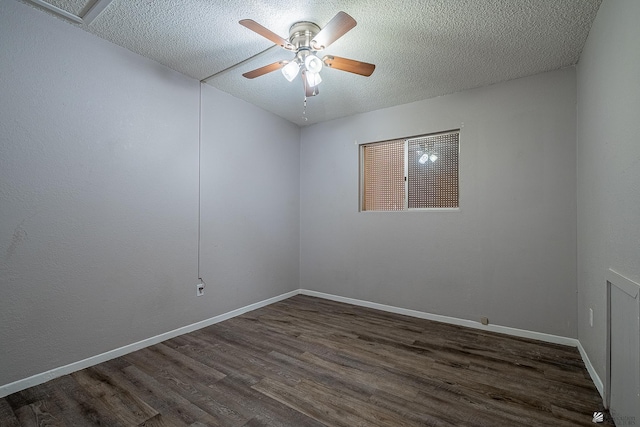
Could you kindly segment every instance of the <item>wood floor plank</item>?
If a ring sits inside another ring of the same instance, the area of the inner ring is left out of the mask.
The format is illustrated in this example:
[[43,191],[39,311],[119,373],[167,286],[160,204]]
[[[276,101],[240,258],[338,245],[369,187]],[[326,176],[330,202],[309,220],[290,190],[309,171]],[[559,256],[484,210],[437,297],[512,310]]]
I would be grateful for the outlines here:
[[[165,424],[178,427],[186,427],[193,422],[193,418],[189,418],[185,421],[182,417],[176,416],[172,409],[175,408],[175,402],[170,399],[170,394],[167,399],[157,398],[154,394],[155,390],[151,387],[126,374],[124,370],[132,366],[121,358],[119,358],[92,367],[99,372],[107,376],[124,388],[130,393],[136,396],[159,413],[155,416],[139,424],[142,425],[161,425]],[[180,414],[185,411],[179,411]]]
[[420,426],[449,427],[454,427],[458,425],[454,417],[449,414],[436,411],[425,411],[425,405],[413,400],[406,400],[392,394],[389,394],[382,390],[375,393],[370,399],[371,404],[382,407],[394,412],[403,418],[410,420]]
[[253,415],[256,421],[254,422],[266,422],[268,426],[281,427],[319,427],[323,425],[313,419],[300,412],[296,411],[288,406],[276,400],[267,398],[252,387],[248,387],[240,381],[236,381],[231,377],[227,377],[211,387],[220,393],[216,393],[222,399],[233,399],[242,410]]
[[46,401],[52,405],[48,406],[49,410],[59,409],[56,419],[66,426],[86,426],[91,425],[122,426],[121,422],[117,419],[103,403],[84,391],[76,381],[69,375],[65,375],[52,381],[6,396],[14,411],[24,404],[30,404],[38,400]]
[[167,419],[160,414],[157,415],[139,424],[138,423],[138,427],[170,427],[176,425],[167,421]]
[[150,352],[146,354],[157,353],[155,360],[159,363],[163,363],[164,366],[174,366],[190,377],[195,378],[204,383],[213,383],[225,377],[226,375],[185,355],[161,343],[144,349]]
[[40,400],[27,405],[25,405],[15,411],[16,414],[21,426],[33,426],[37,427],[42,426],[64,426],[62,420],[57,420],[55,416],[51,412],[50,406],[53,404],[45,400]]
[[309,397],[298,393],[296,390],[274,380],[267,378],[252,386],[252,388],[273,399],[326,425],[342,427],[347,427],[364,424],[359,420],[351,420],[351,414],[340,407],[325,404],[321,406],[313,404],[313,400]]
[[219,420],[211,415],[196,404],[173,390],[162,383],[159,379],[147,374],[137,367],[132,365],[124,369],[123,371],[129,379],[134,381],[148,393],[144,400],[148,401],[163,415],[166,413],[172,414],[183,422],[189,425],[199,421],[210,426],[224,426]]
[[[226,427],[419,426],[558,426],[591,425],[593,411],[603,411],[601,399],[576,348],[452,325],[312,297],[299,295],[228,320],[7,396],[0,400],[0,427],[31,425],[72,426],[222,426]],[[613,425],[609,416],[602,425]]]
[[18,427],[20,424],[14,412],[9,404],[6,399],[0,399],[0,427]]
[[209,366],[216,370],[243,382],[248,385],[258,382],[261,378],[262,374],[252,369],[246,369],[234,353],[221,343],[215,343],[215,339],[208,340],[191,334],[179,338],[181,340],[174,339],[172,343],[167,343],[168,346],[177,345],[177,347],[172,347],[196,360],[204,365]]
[[111,413],[121,420],[124,425],[137,425],[157,415],[158,412],[135,395],[129,392],[124,388],[119,386],[113,379],[103,374],[95,368],[92,367],[70,374],[90,395],[99,400],[109,409]]
[[378,369],[369,371],[356,369],[345,364],[337,363],[309,353],[304,353],[300,359],[305,362],[317,368],[321,368],[332,371],[339,375],[343,381],[366,384],[376,390],[384,390],[397,396],[412,399],[416,397],[418,392],[416,389],[406,387],[406,383],[390,375],[382,375],[383,371]]
[[247,421],[247,417],[222,404],[211,396],[209,386],[219,380],[211,381],[204,374],[202,378],[193,377],[176,365],[165,365],[160,355],[150,350],[137,352],[124,357],[133,363],[137,368],[156,379],[159,383],[168,388],[206,412],[215,419],[217,424],[229,427],[242,425]]
[[305,341],[311,341],[322,345],[331,349],[334,353],[360,359],[364,362],[377,365],[386,368],[394,368],[411,370],[419,374],[427,375],[429,370],[435,359],[423,354],[418,355],[397,350],[398,349],[377,345],[340,334],[332,334],[328,335],[311,337],[306,335],[300,335],[299,339]]

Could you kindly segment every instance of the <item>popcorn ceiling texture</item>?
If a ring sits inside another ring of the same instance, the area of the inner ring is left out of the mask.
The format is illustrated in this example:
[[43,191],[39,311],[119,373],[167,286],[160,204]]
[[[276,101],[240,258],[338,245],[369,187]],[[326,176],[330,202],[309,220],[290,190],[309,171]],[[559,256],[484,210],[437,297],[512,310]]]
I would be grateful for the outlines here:
[[[271,0],[185,1],[114,0],[90,25],[80,25],[88,31],[194,78],[204,79],[272,46],[270,42],[238,24],[240,19],[251,18],[287,39],[290,25],[301,20],[313,21],[322,27],[341,9],[356,18],[358,25],[324,52],[376,64],[376,71],[368,78],[330,69],[323,70],[319,96],[309,99],[306,122],[302,117],[303,91],[300,77],[289,84],[278,71],[253,80],[242,78],[242,73],[279,60],[293,58],[292,53],[277,49],[240,67],[207,81],[213,86],[274,113],[300,126],[429,98],[574,65],[578,60],[601,0],[413,0],[398,2],[392,7],[384,0],[332,1],[328,2]],[[49,0],[65,10],[85,10],[94,2],[78,0]]]
[[94,3],[94,1],[80,0],[46,0],[46,2],[75,15],[81,17]]

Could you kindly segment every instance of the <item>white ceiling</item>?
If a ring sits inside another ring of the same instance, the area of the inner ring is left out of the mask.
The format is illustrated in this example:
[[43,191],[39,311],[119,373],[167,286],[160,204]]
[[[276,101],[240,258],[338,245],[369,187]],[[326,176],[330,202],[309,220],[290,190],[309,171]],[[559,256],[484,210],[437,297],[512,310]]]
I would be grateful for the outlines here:
[[[94,34],[199,80],[207,79],[208,84],[265,109],[301,126],[359,113],[433,97],[569,66],[576,64],[601,0],[407,0],[391,3],[386,0],[286,0],[21,0],[43,10],[43,6],[52,5],[73,16],[65,20]],[[282,59],[292,59],[293,53],[275,47],[263,55],[229,71],[220,72],[270,47],[272,43],[239,24],[240,19],[251,18],[286,39],[290,25],[298,21],[312,21],[322,27],[339,11],[345,11],[358,22],[357,26],[322,52],[376,64],[376,71],[368,78],[336,70],[323,69],[319,95],[308,99],[305,122],[302,113],[304,93],[300,77],[290,83],[277,71],[252,80],[242,78],[242,73]]]

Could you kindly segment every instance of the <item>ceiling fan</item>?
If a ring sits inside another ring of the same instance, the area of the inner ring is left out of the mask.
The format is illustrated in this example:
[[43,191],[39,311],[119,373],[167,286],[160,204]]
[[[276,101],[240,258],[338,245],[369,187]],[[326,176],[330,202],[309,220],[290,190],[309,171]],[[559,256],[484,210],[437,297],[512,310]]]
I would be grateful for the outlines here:
[[316,23],[306,21],[296,22],[290,27],[288,40],[283,38],[251,19],[246,19],[239,21],[240,24],[273,42],[285,49],[295,53],[295,57],[291,60],[282,60],[242,74],[247,78],[252,79],[274,71],[280,69],[287,80],[292,81],[300,73],[304,84],[305,96],[313,96],[319,94],[318,87],[322,79],[319,74],[324,64],[328,67],[368,77],[373,73],[376,65],[331,55],[326,55],[321,59],[315,54],[323,50],[356,26],[356,22],[350,15],[341,11],[333,17],[325,27],[321,29]]

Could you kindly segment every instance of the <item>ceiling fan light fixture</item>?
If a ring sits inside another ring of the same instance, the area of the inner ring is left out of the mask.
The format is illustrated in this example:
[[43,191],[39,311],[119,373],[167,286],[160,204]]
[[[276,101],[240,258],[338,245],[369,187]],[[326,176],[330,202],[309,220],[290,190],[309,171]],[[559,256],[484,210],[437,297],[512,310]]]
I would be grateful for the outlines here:
[[282,73],[286,79],[290,82],[296,77],[299,72],[300,68],[300,66],[296,60],[290,62],[281,69]]
[[[289,28],[289,40],[282,37],[256,22],[250,19],[244,19],[238,22],[249,30],[288,50],[295,52],[295,57],[291,60],[283,60],[243,73],[244,78],[253,79],[279,69],[287,80],[291,82],[301,72],[305,93],[305,98],[319,94],[318,85],[323,81],[319,73],[325,64],[329,68],[369,77],[373,72],[376,65],[345,58],[329,55],[319,58],[315,53],[328,47],[334,42],[351,30],[356,25],[356,21],[346,13],[341,11],[336,14],[323,28],[310,21],[297,21]],[[246,60],[236,65],[244,64]],[[254,55],[250,60],[259,55]]]
[[310,87],[314,87],[320,84],[322,80],[322,79],[319,73],[307,72],[306,74],[307,82]]
[[316,56],[312,54],[310,54],[304,59],[305,67],[310,73],[315,74],[319,73],[323,67],[323,63],[321,59]]

